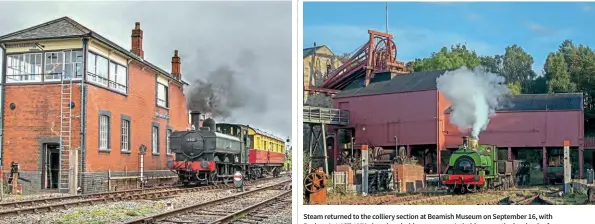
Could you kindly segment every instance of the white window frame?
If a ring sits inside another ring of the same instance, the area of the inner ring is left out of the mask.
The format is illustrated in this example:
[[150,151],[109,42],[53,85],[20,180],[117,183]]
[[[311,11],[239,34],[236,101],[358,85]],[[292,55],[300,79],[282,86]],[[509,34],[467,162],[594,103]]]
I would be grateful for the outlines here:
[[169,139],[173,131],[170,129],[166,129],[166,152],[168,155],[172,155],[172,154],[170,146],[170,139]]
[[43,53],[24,53],[22,54],[13,54],[7,55],[6,65],[6,83],[38,82],[42,81],[41,77],[43,76]]
[[130,152],[130,127],[131,123],[129,120],[123,119],[121,121],[121,151],[128,152]]
[[159,136],[159,127],[155,126],[152,126],[152,153],[155,154],[159,154],[159,144],[158,140]]
[[161,107],[168,108],[169,104],[169,90],[168,86],[161,83],[157,82],[157,95],[156,99],[157,105]]
[[[88,52],[87,58],[87,66],[88,64],[87,73],[87,80],[93,83],[101,86],[108,87],[109,75],[109,66],[110,62],[109,59],[101,55],[92,52]],[[99,66],[97,62],[105,62],[105,66]]]
[[99,120],[99,149],[102,150],[109,150],[109,127],[110,117],[107,115],[100,115]]
[[111,61],[109,63],[109,78],[108,76],[109,82],[109,88],[118,91],[118,92],[127,93],[127,78],[128,74],[127,71],[127,67],[115,62]]

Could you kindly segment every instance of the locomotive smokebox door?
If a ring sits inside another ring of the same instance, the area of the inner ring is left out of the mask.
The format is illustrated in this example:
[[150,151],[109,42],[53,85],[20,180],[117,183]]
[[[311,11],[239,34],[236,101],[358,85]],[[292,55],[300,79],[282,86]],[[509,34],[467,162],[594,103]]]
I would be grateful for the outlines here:
[[238,192],[243,192],[243,178],[242,174],[238,171],[233,175],[234,184]]

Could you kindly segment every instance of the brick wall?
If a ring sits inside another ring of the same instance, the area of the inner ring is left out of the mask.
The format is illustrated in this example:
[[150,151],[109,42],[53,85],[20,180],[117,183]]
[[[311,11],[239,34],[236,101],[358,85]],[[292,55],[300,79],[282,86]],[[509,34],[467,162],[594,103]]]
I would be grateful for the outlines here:
[[[10,169],[10,163],[13,161],[20,163],[20,171],[40,171],[42,167],[43,147],[43,143],[59,143],[60,121],[60,86],[57,84],[47,84],[43,85],[6,85],[5,90],[4,115],[3,158],[3,164],[4,170]],[[74,118],[72,121],[72,148],[74,149],[80,146],[80,119]],[[80,115],[80,87],[76,84],[73,88],[73,101],[75,104],[72,114],[76,116]],[[9,107],[14,103],[15,109]]]
[[[166,155],[166,130],[169,126],[174,130],[183,130],[187,128],[187,119],[188,115],[183,90],[171,82],[169,86],[170,109],[156,107],[156,79],[155,74],[133,62],[129,66],[129,88],[128,95],[119,94],[103,88],[91,85],[88,86],[87,131],[86,172],[107,171],[139,170],[139,163],[138,148],[142,144],[148,147],[144,162],[145,171],[166,169],[166,161],[174,157]],[[98,129],[100,111],[109,112],[110,118],[110,151],[99,151],[98,146],[99,127]],[[121,120],[122,115],[130,116],[131,127],[130,152],[121,152]],[[151,150],[151,129],[153,123],[157,123],[159,127],[159,155],[152,155]],[[157,118],[155,113],[168,114],[171,119]]]

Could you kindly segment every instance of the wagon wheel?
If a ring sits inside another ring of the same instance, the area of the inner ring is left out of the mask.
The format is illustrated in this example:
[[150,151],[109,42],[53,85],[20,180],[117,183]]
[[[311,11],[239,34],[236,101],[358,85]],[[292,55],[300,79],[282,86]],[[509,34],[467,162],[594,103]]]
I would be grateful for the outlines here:
[[[315,193],[321,190],[322,189],[321,186],[322,185],[324,184],[324,176],[320,174],[316,173],[309,173],[311,174],[307,175],[304,181],[305,185],[305,190],[309,192],[310,193]],[[316,178],[322,182],[322,184],[318,184],[320,183],[314,181],[315,177]]]

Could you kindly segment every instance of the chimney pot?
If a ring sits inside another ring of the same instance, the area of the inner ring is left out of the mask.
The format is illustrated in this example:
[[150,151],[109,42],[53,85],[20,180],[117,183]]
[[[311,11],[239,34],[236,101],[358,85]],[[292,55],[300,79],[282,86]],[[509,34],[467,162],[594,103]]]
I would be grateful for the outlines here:
[[174,57],[178,57],[178,50],[175,50],[174,53]]
[[135,25],[135,29],[140,29],[140,22],[136,22]]

